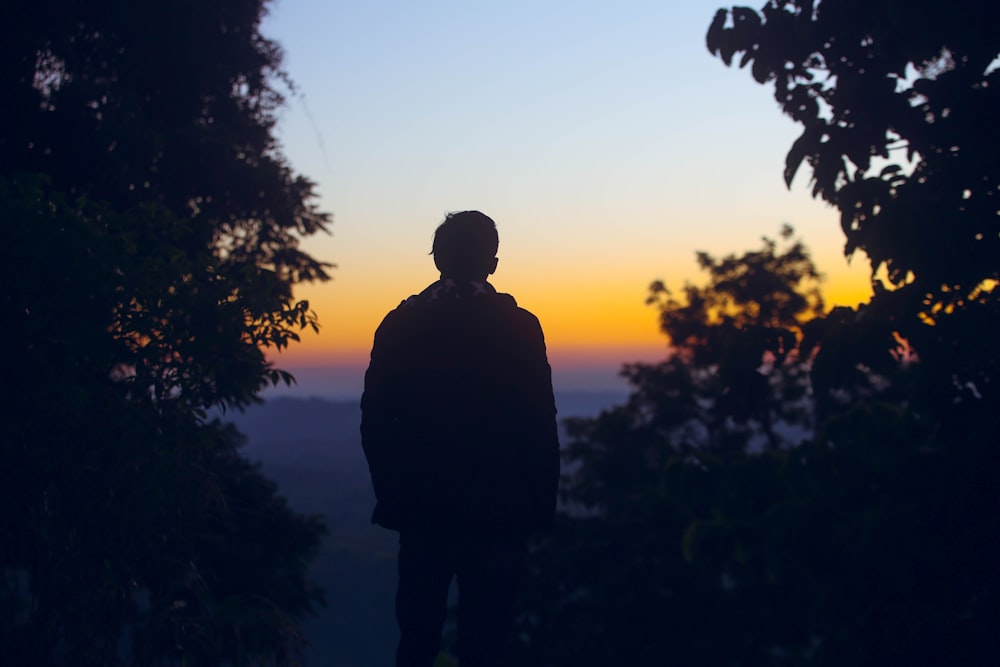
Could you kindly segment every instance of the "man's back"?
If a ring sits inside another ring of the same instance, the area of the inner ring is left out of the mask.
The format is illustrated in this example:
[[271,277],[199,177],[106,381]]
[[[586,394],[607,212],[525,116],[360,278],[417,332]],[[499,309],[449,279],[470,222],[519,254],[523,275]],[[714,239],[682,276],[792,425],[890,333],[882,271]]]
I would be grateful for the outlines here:
[[388,315],[376,334],[363,402],[363,435],[379,502],[373,521],[391,528],[414,526],[528,530],[546,524],[554,507],[554,485],[558,470],[558,453],[550,375],[541,329],[535,317],[517,306],[512,296],[496,293],[487,283],[441,280]]

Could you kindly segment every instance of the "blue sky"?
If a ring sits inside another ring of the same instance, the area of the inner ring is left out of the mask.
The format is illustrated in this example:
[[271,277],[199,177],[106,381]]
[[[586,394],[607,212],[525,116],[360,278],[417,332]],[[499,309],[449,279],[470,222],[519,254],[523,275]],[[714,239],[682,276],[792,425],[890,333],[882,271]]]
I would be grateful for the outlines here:
[[[703,0],[683,2],[509,2],[496,3],[276,0],[261,30],[284,47],[286,69],[298,86],[281,115],[278,134],[294,168],[317,182],[322,206],[335,215],[331,235],[307,240],[307,249],[338,266],[331,283],[299,290],[317,309],[324,329],[278,360],[283,367],[322,365],[358,366],[383,313],[436,278],[428,252],[433,229],[447,211],[476,208],[496,219],[501,234],[500,267],[493,282],[537,314],[545,327],[556,377],[571,385],[589,365],[602,378],[612,377],[620,362],[656,358],[663,350],[654,312],[642,303],[650,280],[665,279],[670,287],[699,279],[693,258],[696,249],[721,254],[757,248],[761,235],[775,235],[781,224],[790,222],[813,250],[833,301],[852,305],[865,297],[866,264],[860,256],[847,268],[837,212],[809,196],[805,169],[789,193],[781,179],[785,154],[798,128],[781,114],[769,88],[755,84],[748,72],[726,66],[707,52],[703,37],[720,3]],[[356,370],[343,382],[357,384]]]

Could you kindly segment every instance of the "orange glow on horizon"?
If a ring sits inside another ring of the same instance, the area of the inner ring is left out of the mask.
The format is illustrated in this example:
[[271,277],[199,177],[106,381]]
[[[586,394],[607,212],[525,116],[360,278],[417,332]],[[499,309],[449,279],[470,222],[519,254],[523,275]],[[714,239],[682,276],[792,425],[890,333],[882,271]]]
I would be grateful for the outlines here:
[[[547,285],[519,298],[519,304],[535,313],[542,322],[551,363],[564,367],[585,367],[591,365],[610,365],[639,361],[653,361],[662,357],[667,343],[658,326],[656,309],[644,304],[645,286],[606,285],[600,290]],[[382,294],[357,294],[350,300],[333,288],[337,283],[305,287],[298,296],[310,299],[311,307],[320,314],[321,333],[301,332],[302,340],[280,353],[267,355],[280,366],[366,366],[374,332],[385,313],[399,303],[401,296],[389,297]],[[852,268],[828,277],[823,291],[828,309],[838,306],[856,307],[870,298],[871,290],[867,272]]]

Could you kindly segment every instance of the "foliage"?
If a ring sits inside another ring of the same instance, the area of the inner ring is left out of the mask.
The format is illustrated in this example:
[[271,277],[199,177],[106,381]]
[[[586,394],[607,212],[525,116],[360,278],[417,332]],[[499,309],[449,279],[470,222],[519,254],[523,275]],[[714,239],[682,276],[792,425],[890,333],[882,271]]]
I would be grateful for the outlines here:
[[[896,614],[907,623],[878,640],[844,618],[830,629],[891,662],[941,660],[974,662],[987,654],[987,627],[1000,617],[996,602],[983,592],[996,587],[997,523],[984,509],[996,503],[996,420],[998,355],[990,334],[1000,323],[998,194],[997,127],[991,110],[997,107],[999,40],[990,26],[999,18],[995,7],[969,2],[954,3],[945,10],[937,3],[864,3],[830,0],[822,2],[770,2],[757,13],[742,7],[718,13],[707,35],[708,47],[728,64],[738,52],[760,83],[774,82],[775,96],[785,113],[803,125],[803,133],[789,150],[785,178],[789,184],[803,160],[811,167],[814,194],[839,207],[848,255],[860,249],[871,260],[875,292],[871,302],[855,310],[840,308],[807,327],[803,348],[816,358],[810,371],[822,433],[811,446],[834,448],[827,465],[845,470],[844,480],[868,480],[886,493],[855,507],[858,516],[895,518],[879,530],[894,535],[895,557],[878,586],[863,590],[840,584],[858,603],[897,603],[908,598],[904,590],[886,590],[902,571],[916,576],[922,587],[906,604],[921,611]],[[842,465],[859,446],[864,455],[851,470]],[[899,424],[906,437],[886,433],[879,422]],[[911,652],[906,661],[886,652]],[[858,569],[881,564],[872,557]]]
[[984,280],[998,277],[996,257],[1000,256],[997,215],[998,129],[993,113],[1000,101],[1000,74],[993,63],[1000,54],[1000,44],[993,26],[1000,15],[994,6],[968,0],[944,6],[937,2],[873,3],[856,0],[773,0],[757,11],[742,7],[718,12],[707,34],[708,49],[730,64],[738,54],[758,82],[775,84],[775,98],[785,113],[804,127],[788,154],[784,180],[790,184],[803,160],[812,168],[813,193],[840,208],[848,255],[859,248],[871,259],[873,271],[885,265],[889,282],[897,287],[918,281],[933,303],[952,304],[964,299]]
[[[601,506],[615,512],[634,511],[661,492],[663,481],[648,488],[643,482],[650,469],[664,471],[674,455],[706,454],[731,455],[753,450],[788,448],[806,437],[811,429],[805,361],[797,350],[803,324],[823,312],[818,273],[805,246],[792,239],[793,230],[786,226],[781,233],[786,246],[780,249],[775,241],[764,238],[762,250],[716,259],[706,253],[698,253],[699,266],[709,275],[707,285],[685,285],[683,300],[678,300],[661,281],[651,284],[649,301],[659,306],[662,329],[672,343],[668,358],[658,364],[628,364],[622,372],[634,389],[625,405],[605,411],[600,420],[568,420],[566,424],[571,440],[565,451],[570,461],[579,464],[569,490],[574,502]],[[612,498],[612,489],[629,493],[630,499],[622,504]]]
[[[297,337],[293,329],[302,323],[316,325],[306,303],[292,303],[291,285],[302,280],[326,279],[325,265],[299,250],[297,236],[323,230],[329,218],[312,204],[312,184],[292,173],[271,136],[281,97],[270,83],[280,72],[280,49],[258,33],[263,1],[118,3],[52,1],[16,3],[5,10],[2,75],[6,101],[0,131],[0,174],[16,179],[30,173],[45,174],[53,191],[72,201],[82,196],[105,210],[92,212],[97,222],[115,214],[138,216],[144,223],[129,246],[120,248],[119,269],[133,287],[116,314],[122,338],[134,338],[133,349],[120,360],[137,371],[133,382],[160,395],[180,393],[192,404],[247,404],[259,387],[258,383],[227,380],[231,370],[270,380],[260,345],[283,345]],[[172,282],[162,282],[162,273],[146,280],[124,262],[126,256],[155,257]],[[196,341],[188,334],[193,326],[200,330]]]
[[[762,249],[719,259],[699,252],[699,263],[709,277],[705,286],[686,285],[679,300],[659,281],[650,286],[650,301],[660,307],[662,328],[673,344],[664,363],[627,365],[623,372],[633,389],[625,404],[607,409],[596,418],[566,420],[564,516],[559,529],[536,554],[531,588],[535,594],[521,620],[526,645],[525,664],[560,664],[569,649],[574,664],[648,664],[673,659],[684,664],[754,664],[753,655],[764,658],[769,641],[777,643],[784,631],[744,617],[758,592],[772,588],[743,574],[753,568],[728,562],[727,544],[738,543],[739,559],[749,557],[757,527],[742,526],[743,519],[765,510],[778,498],[790,450],[812,432],[805,363],[796,350],[803,326],[822,312],[818,273],[807,250],[787,226],[782,231],[783,246],[765,237]],[[726,642],[718,642],[719,627],[727,628]],[[720,534],[731,529],[745,532],[741,537]]]
[[[810,362],[796,347],[770,365],[760,361],[780,351],[781,331],[796,341],[826,320],[811,309],[778,320],[754,309],[758,299],[733,300],[731,283],[712,271],[712,279],[682,303],[665,296],[663,285],[653,285],[673,347],[666,363],[625,367],[632,390],[626,404],[606,409],[597,418],[568,420],[563,512],[557,530],[537,544],[520,626],[524,665],[580,664],[831,665],[921,664],[954,661],[973,664],[991,654],[992,628],[1000,611],[992,594],[1000,580],[992,564],[998,555],[995,526],[982,512],[997,502],[996,416],[962,401],[946,422],[943,411],[912,410],[913,388],[925,382],[921,366],[898,358],[889,378],[860,373],[854,392],[839,396],[841,403],[816,424],[809,379]],[[779,254],[767,240],[764,252],[718,261],[706,256],[705,268],[741,264],[750,282],[805,297],[812,283],[798,278],[815,275],[807,252],[798,244]],[[740,369],[766,379],[756,384],[720,380],[740,377]],[[708,304],[726,304],[727,317],[714,317]],[[755,329],[763,322],[777,323],[769,336]],[[767,413],[777,444],[764,437]],[[756,412],[733,411],[739,405],[754,405]],[[754,273],[773,271],[774,283]],[[746,356],[726,353],[742,344]],[[780,271],[797,262],[801,271]]]
[[324,530],[319,520],[292,512],[272,484],[239,454],[242,436],[206,416],[208,407],[244,407],[266,384],[292,378],[269,365],[262,348],[286,346],[317,321],[307,304],[291,297],[295,282],[326,279],[326,266],[298,249],[298,237],[324,229],[329,217],[315,208],[312,184],[290,171],[271,133],[281,97],[272,86],[281,77],[279,48],[258,34],[263,2],[104,3],[45,0],[35,3],[8,3],[0,12],[0,82],[6,95],[0,132],[0,208],[8,362],[0,399],[8,413],[0,450],[0,515],[7,533],[0,549],[0,640],[5,664],[292,664],[305,645],[297,626],[321,599],[304,574]]
[[[970,1],[951,4],[945,12],[939,3],[867,3],[850,0],[804,1],[774,0],[757,11],[742,7],[718,11],[707,35],[708,49],[729,65],[738,54],[758,82],[775,84],[775,98],[785,113],[803,126],[803,132],[788,151],[785,179],[789,186],[803,161],[810,166],[814,193],[840,209],[848,256],[860,249],[871,261],[873,277],[879,277],[872,303],[858,314],[839,313],[833,326],[842,331],[851,319],[868,332],[880,327],[881,362],[896,350],[899,336],[930,366],[944,367],[947,385],[986,387],[991,377],[972,359],[992,357],[989,346],[965,347],[965,361],[955,358],[953,346],[940,340],[943,329],[963,337],[982,327],[997,326],[995,287],[1000,276],[1000,202],[1000,165],[995,147],[1000,141],[993,111],[1000,101],[1000,43],[992,26],[1000,16],[994,6]],[[827,360],[828,367],[852,368],[866,360],[841,358]],[[875,353],[870,349],[861,354],[870,361]]]
[[[789,186],[803,161],[811,167],[813,193],[839,208],[849,255],[859,250],[871,259],[874,296],[865,306],[763,320],[754,308],[787,301],[802,286],[752,252],[728,262],[701,259],[712,276],[706,289],[689,288],[682,303],[656,283],[652,292],[672,347],[665,363],[625,367],[632,391],[628,401],[592,419],[571,421],[562,530],[540,543],[534,563],[531,594],[521,620],[525,664],[560,665],[559,649],[572,644],[573,664],[837,665],[987,664],[996,653],[1000,544],[996,512],[1000,474],[996,331],[1000,321],[998,263],[997,76],[996,8],[982,4],[771,0],[758,12],[742,7],[719,11],[707,34],[708,48],[729,65],[737,55],[758,82],[775,84],[776,100],[804,131],[789,151],[785,178]],[[765,438],[759,448],[749,446],[782,423],[801,427],[808,436],[798,444]],[[728,281],[731,273],[760,271],[755,280]],[[794,368],[794,381],[776,378]]]

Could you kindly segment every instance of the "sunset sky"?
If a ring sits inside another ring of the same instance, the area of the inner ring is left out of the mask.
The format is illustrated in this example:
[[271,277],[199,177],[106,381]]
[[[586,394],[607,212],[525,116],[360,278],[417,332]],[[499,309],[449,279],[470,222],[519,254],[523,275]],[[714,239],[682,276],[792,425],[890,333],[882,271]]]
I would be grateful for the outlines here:
[[727,66],[706,51],[704,36],[719,4],[718,0],[585,2],[541,0],[493,2],[349,0],[275,0],[262,31],[285,48],[285,67],[298,87],[280,116],[278,135],[294,168],[317,183],[322,208],[333,214],[332,235],[309,238],[304,246],[318,258],[337,264],[332,282],[298,289],[319,314],[322,330],[274,359],[299,377],[301,393],[350,393],[359,389],[374,330],[387,311],[437,278],[429,252],[433,230],[448,210],[479,209],[496,220],[500,234],[499,267],[491,282],[538,316],[544,327],[557,389],[596,389],[615,384],[615,372],[622,362],[659,359],[665,349],[653,309],[643,304],[650,281],[663,278],[670,288],[701,280],[693,258],[697,249],[720,255],[757,248],[763,235],[775,236],[783,222],[793,224],[826,276],[826,296],[832,304],[855,305],[869,295],[866,260],[859,255],[848,265],[836,211],[809,196],[806,168],[789,191],[781,180],[785,156],[798,128],[781,114],[769,88],[755,84],[748,72]]

